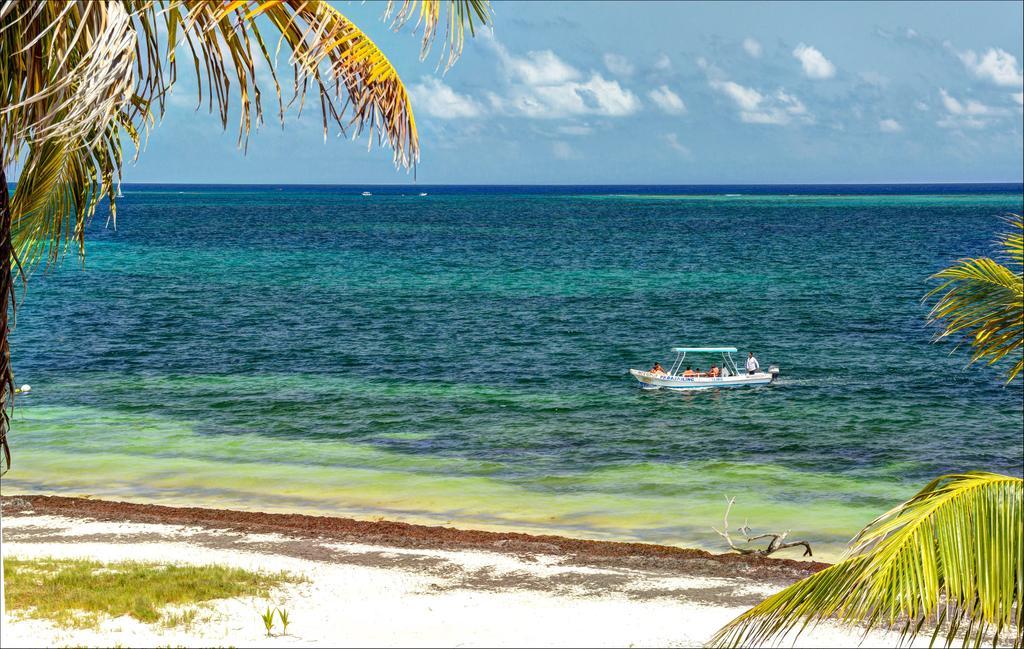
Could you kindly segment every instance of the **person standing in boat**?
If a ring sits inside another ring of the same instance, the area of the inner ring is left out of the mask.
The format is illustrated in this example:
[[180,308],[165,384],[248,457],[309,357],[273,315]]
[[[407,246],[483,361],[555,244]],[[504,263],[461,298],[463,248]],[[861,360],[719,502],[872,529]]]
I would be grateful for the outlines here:
[[754,374],[759,368],[759,362],[752,352],[748,352],[748,358],[745,365],[748,375]]

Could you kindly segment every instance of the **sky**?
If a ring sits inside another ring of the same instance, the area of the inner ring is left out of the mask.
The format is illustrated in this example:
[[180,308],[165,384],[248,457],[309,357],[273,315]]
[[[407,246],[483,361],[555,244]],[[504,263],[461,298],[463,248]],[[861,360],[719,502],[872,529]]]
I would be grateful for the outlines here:
[[384,3],[334,3],[385,51],[409,89],[420,134],[421,158],[414,173],[395,169],[390,152],[332,134],[325,143],[317,110],[287,115],[283,131],[270,103],[267,122],[250,140],[246,154],[238,148],[234,123],[226,132],[205,108],[196,113],[194,81],[187,70],[180,78],[162,122],[152,131],[138,162],[125,168],[124,182],[391,184],[714,184],[951,182],[1021,182],[1024,177],[1024,80],[1024,2],[833,3],[511,2],[493,2],[493,30],[482,30],[466,44],[461,60],[445,74],[438,68],[439,46],[421,61],[419,36],[409,25],[396,34],[382,18]]

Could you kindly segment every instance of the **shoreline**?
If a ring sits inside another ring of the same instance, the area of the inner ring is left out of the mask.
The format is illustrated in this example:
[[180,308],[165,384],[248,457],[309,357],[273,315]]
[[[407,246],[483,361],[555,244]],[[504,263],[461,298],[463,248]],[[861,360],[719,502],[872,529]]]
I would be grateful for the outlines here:
[[[144,623],[127,615],[102,619],[93,627],[61,627],[19,609],[4,621],[4,643],[19,646],[322,646],[326,647],[449,646],[509,647],[642,646],[700,647],[737,615],[788,585],[827,566],[819,562],[752,557],[649,544],[580,540],[557,536],[471,530],[345,518],[146,505],[53,496],[3,496],[3,556],[24,559],[88,559],[108,564],[133,561],[171,565],[217,565],[267,573],[287,572],[298,579],[260,597],[239,597],[164,608],[164,613],[190,619],[186,625]],[[897,635],[841,628],[827,622],[783,641],[805,647],[893,646]],[[278,607],[290,611],[293,621],[287,630],[267,635],[259,616],[264,610]]]
[[103,521],[187,526],[215,532],[224,530],[249,534],[282,534],[293,537],[339,542],[373,544],[405,549],[476,550],[514,554],[524,553],[554,555],[580,562],[607,564],[627,563],[632,567],[682,570],[704,576],[743,576],[763,580],[787,582],[802,578],[828,567],[829,563],[780,557],[759,557],[729,552],[717,554],[705,550],[647,543],[579,539],[563,536],[500,531],[489,531],[417,524],[385,520],[367,521],[343,517],[255,512],[216,508],[167,506],[75,497],[32,495],[5,495],[0,498],[4,518],[20,516],[28,510],[34,514]]

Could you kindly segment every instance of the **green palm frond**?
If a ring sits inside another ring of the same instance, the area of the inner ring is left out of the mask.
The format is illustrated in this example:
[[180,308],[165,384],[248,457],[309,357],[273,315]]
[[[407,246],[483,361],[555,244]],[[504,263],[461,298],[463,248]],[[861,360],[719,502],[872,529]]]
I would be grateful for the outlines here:
[[929,323],[941,322],[944,326],[937,339],[960,335],[966,336],[973,348],[971,363],[985,358],[990,366],[1009,356],[1018,360],[1008,372],[1008,381],[1012,381],[1024,368],[1024,275],[1024,246],[1022,240],[1024,221],[1020,215],[1014,215],[1006,221],[1014,228],[1000,239],[1001,255],[1016,271],[988,257],[961,259],[954,265],[935,274],[932,278],[946,280],[940,286],[929,293],[925,299],[940,295],[929,316]]
[[873,521],[855,538],[846,557],[838,563],[787,588],[736,618],[716,634],[709,646],[720,647],[762,646],[830,619],[843,624],[897,630],[903,642],[911,642],[922,633],[932,633],[932,642],[950,647],[960,638],[963,646],[976,645],[991,636],[995,644],[1010,637],[1014,647],[1022,647],[1022,597],[1024,593],[1024,480],[990,473],[969,473],[939,477],[911,499]]
[[111,218],[116,218],[116,179],[113,172],[122,165],[121,134],[137,142],[137,135],[123,112],[120,119],[109,122],[106,129],[97,137],[90,134],[85,138],[51,138],[29,149],[19,184],[11,202],[13,247],[18,259],[23,260],[22,273],[29,274],[34,265],[44,258],[56,263],[70,247],[84,257],[84,228],[92,218],[101,195],[110,195]]
[[1004,220],[1012,227],[1010,231],[1003,235],[999,242],[1003,249],[1003,254],[1013,265],[1017,266],[1018,272],[1024,265],[1024,215],[1011,215]]

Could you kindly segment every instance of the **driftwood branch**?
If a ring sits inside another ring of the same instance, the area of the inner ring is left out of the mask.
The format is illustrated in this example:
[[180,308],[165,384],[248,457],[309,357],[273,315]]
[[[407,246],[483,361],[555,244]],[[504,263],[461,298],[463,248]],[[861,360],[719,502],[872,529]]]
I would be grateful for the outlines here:
[[725,539],[731,549],[741,554],[766,557],[778,551],[793,547],[801,546],[805,548],[803,556],[813,556],[810,544],[805,541],[785,542],[790,530],[780,533],[769,533],[753,535],[746,521],[737,529],[743,536],[746,543],[766,538],[771,540],[766,548],[761,549],[736,546],[729,533],[729,526],[728,517],[736,497],[730,498],[726,497],[727,505],[725,513],[723,530],[711,528]]

